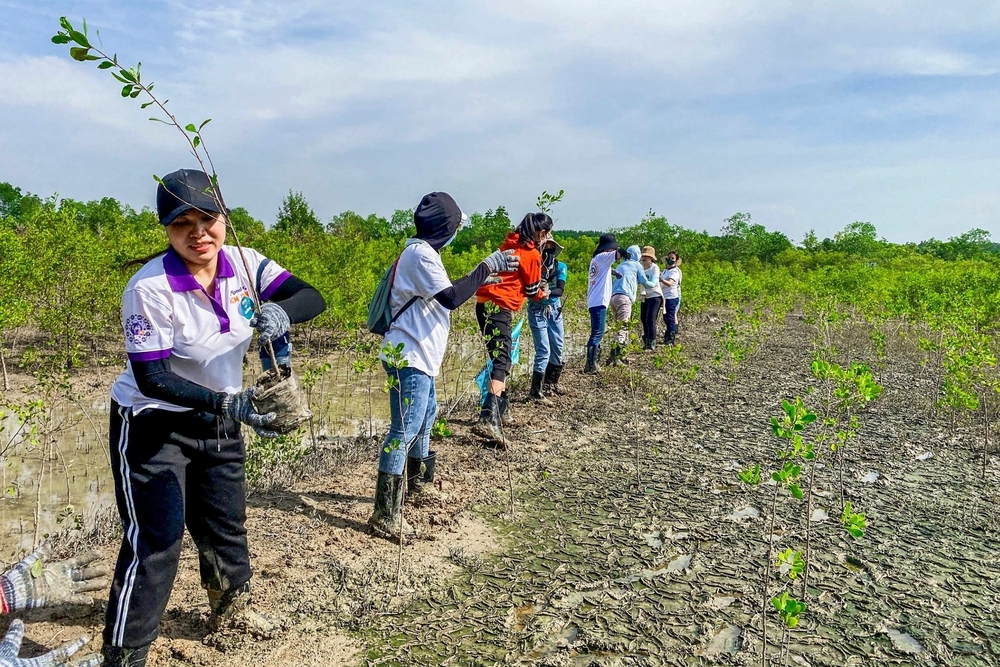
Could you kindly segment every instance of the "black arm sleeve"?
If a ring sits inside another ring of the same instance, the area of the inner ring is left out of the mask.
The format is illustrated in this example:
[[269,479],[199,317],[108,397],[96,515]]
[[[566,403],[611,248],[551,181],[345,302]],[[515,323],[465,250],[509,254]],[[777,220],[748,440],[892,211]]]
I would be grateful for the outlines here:
[[549,294],[549,297],[552,298],[560,297],[563,295],[566,281],[564,280],[557,280],[556,285]]
[[449,310],[454,310],[474,295],[478,289],[490,274],[489,267],[484,263],[480,263],[473,271],[454,282],[451,287],[446,288],[434,296],[435,300]]
[[137,386],[143,395],[149,398],[163,400],[179,406],[221,415],[221,408],[225,393],[215,392],[203,386],[172,373],[169,358],[147,362],[130,361]]
[[270,300],[280,306],[288,315],[291,323],[301,323],[312,319],[324,311],[326,307],[325,301],[319,292],[306,282],[292,275],[287,278],[278,288]]

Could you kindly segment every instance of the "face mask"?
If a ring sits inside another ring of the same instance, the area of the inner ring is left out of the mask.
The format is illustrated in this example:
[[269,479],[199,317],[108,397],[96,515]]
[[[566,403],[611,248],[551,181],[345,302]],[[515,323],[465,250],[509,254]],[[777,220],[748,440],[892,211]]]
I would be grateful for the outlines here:
[[667,258],[665,262],[667,267],[673,267],[675,264],[675,260],[671,259],[672,258]]

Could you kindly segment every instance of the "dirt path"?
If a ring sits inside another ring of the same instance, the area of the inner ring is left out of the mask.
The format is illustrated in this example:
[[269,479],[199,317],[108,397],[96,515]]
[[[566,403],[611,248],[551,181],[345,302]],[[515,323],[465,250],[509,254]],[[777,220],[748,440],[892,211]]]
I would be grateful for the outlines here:
[[[248,520],[259,610],[286,619],[291,629],[279,638],[263,641],[235,635],[207,636],[208,606],[198,582],[196,553],[186,544],[180,574],[149,665],[533,664],[559,665],[759,664],[762,581],[770,487],[747,491],[734,473],[754,461],[773,467],[776,444],[767,425],[784,398],[807,393],[810,331],[794,318],[753,356],[732,389],[712,366],[711,324],[682,331],[690,358],[703,367],[690,387],[675,386],[643,356],[633,360],[660,398],[660,414],[650,414],[643,394],[635,412],[619,373],[600,380],[568,371],[563,382],[572,389],[550,416],[533,415],[519,405],[518,424],[510,428],[518,486],[516,522],[506,515],[507,485],[503,453],[481,447],[455,412],[452,438],[434,444],[439,453],[437,475],[450,499],[442,507],[414,509],[409,515],[422,537],[405,548],[400,596],[395,596],[396,545],[369,535],[363,526],[371,509],[377,444],[330,441],[286,489],[251,495]],[[930,388],[916,363],[900,351],[884,377],[885,394],[864,417],[860,440],[848,453],[848,499],[869,517],[869,531],[857,542],[839,527],[839,498],[832,469],[819,470],[813,503],[832,518],[815,524],[808,609],[789,641],[791,665],[1000,664],[1000,623],[995,612],[1000,595],[999,463],[993,460],[986,484],[978,480],[978,442],[967,429],[952,429],[928,417],[924,408]],[[31,623],[27,636],[45,645],[101,627],[103,602],[88,615]],[[777,506],[776,548],[802,547],[805,503],[784,500]],[[768,629],[772,643],[781,637],[776,617]],[[636,486],[636,446],[640,451],[641,482]],[[117,547],[105,543],[103,552],[111,562]],[[733,518],[750,506],[757,518]],[[783,587],[776,576],[770,594]]]

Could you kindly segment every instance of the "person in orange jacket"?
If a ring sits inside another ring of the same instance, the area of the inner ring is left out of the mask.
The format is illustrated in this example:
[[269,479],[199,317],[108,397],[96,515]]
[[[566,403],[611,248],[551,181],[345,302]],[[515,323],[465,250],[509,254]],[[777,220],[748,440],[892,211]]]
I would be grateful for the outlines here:
[[499,281],[484,285],[477,291],[476,314],[480,329],[486,339],[487,349],[493,364],[488,390],[480,412],[479,420],[472,430],[476,434],[499,445],[503,442],[500,421],[507,408],[506,380],[511,367],[511,329],[513,316],[522,306],[526,299],[539,300],[548,296],[542,280],[540,242],[552,231],[553,221],[546,213],[528,213],[514,231],[508,235],[499,250],[513,250],[520,262],[517,271],[498,274]]

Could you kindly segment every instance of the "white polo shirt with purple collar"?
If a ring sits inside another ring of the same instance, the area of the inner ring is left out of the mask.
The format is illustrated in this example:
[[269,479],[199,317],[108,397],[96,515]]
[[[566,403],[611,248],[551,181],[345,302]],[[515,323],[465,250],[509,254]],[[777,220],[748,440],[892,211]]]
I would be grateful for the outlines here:
[[[242,390],[243,360],[251,342],[252,332],[249,322],[254,313],[251,295],[259,266],[266,259],[259,252],[244,248],[243,252],[249,272],[248,276],[238,248],[226,245],[218,255],[218,267],[213,297],[197,282],[179,255],[172,249],[143,266],[129,281],[122,298],[122,320],[129,364],[113,385],[110,395],[119,405],[132,408],[133,414],[152,408],[180,412],[190,409],[144,396],[137,387],[131,365],[132,361],[147,362],[170,358],[171,372],[214,391],[232,393]],[[267,302],[291,274],[272,261],[265,266],[261,276],[260,297]]]

